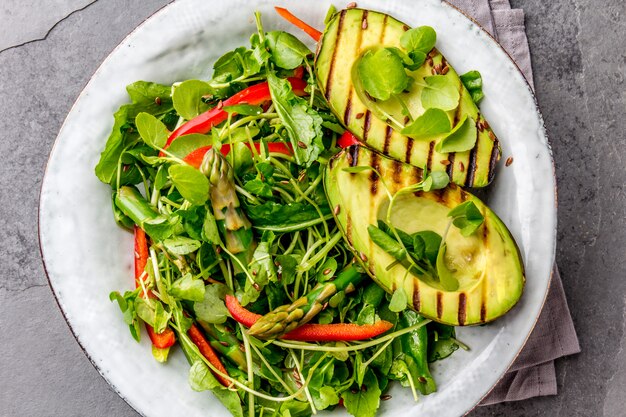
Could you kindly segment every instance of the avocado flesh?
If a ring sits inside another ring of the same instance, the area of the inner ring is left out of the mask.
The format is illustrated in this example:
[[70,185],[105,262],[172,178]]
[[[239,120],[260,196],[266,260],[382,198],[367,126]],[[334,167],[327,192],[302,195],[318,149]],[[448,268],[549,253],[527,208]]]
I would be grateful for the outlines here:
[[[432,141],[416,140],[403,135],[376,115],[376,111],[367,98],[359,97],[354,88],[352,77],[352,69],[355,63],[367,49],[379,47],[400,47],[400,36],[410,27],[383,13],[359,9],[348,9],[337,13],[327,25],[317,52],[315,67],[319,87],[329,103],[331,109],[348,130],[367,146],[395,159],[434,171],[446,171],[455,184],[470,187],[483,187],[489,184],[493,178],[496,165],[501,155],[500,144],[455,71],[437,50],[433,49],[430,54],[432,59],[410,74],[414,79],[419,80],[426,76],[438,74],[447,66],[445,77],[452,78],[459,87],[460,97],[458,109],[447,112],[453,126],[467,115],[477,121],[478,133],[475,147],[469,151],[445,154],[435,151],[435,142],[442,136],[434,137]],[[421,104],[421,94],[423,87],[414,84],[408,93],[401,94],[402,99],[407,103],[413,117],[417,118],[425,111]],[[378,104],[397,120],[403,121],[400,105],[394,99]]]
[[518,249],[509,231],[493,211],[476,197],[453,184],[442,190],[402,195],[392,205],[391,224],[408,233],[430,230],[443,235],[450,218],[446,216],[452,208],[465,201],[472,200],[485,218],[483,225],[470,237],[463,237],[455,226],[451,226],[446,238],[447,248],[445,262],[459,282],[459,290],[447,292],[436,282],[411,274],[399,263],[387,271],[394,258],[370,240],[367,229],[370,224],[376,225],[379,218],[385,221],[389,200],[381,181],[373,171],[349,173],[342,169],[353,166],[372,166],[379,172],[392,195],[402,188],[421,181],[423,170],[383,156],[362,146],[352,146],[335,156],[327,168],[324,179],[326,192],[335,213],[336,220],[349,244],[374,280],[390,294],[402,286],[410,301],[410,306],[421,314],[438,322],[451,325],[473,325],[491,321],[501,316],[514,306],[521,296],[525,280],[522,263]]

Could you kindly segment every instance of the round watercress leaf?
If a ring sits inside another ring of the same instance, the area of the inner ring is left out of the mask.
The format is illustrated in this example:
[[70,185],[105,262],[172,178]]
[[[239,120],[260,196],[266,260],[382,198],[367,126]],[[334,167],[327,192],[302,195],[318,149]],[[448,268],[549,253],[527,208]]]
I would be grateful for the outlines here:
[[201,205],[205,203],[208,197],[209,189],[209,181],[201,172],[191,166],[181,165],[173,165],[168,170],[170,178],[177,189],[184,198],[195,205]]
[[390,311],[395,312],[399,312],[404,310],[407,308],[408,298],[406,293],[403,288],[398,288],[393,294],[389,306]]
[[457,291],[459,287],[459,282],[454,276],[452,271],[447,267],[445,260],[445,255],[447,247],[445,242],[441,247],[438,253],[436,260],[436,268],[440,283],[443,289],[447,291]]
[[429,140],[434,136],[449,132],[451,129],[450,121],[447,113],[441,109],[435,108],[429,108],[412,123],[406,126],[401,132],[403,134],[417,140]]
[[203,96],[209,96],[215,94],[214,89],[206,82],[198,80],[186,80],[175,87],[172,96],[174,108],[178,114],[187,120],[191,119],[206,111],[209,106],[202,101]]
[[301,65],[305,57],[312,53],[298,38],[286,32],[280,31],[273,31],[266,34],[266,38],[271,52],[272,59],[277,66],[284,69],[293,69]]
[[193,306],[195,312],[198,318],[208,323],[216,324],[220,324],[225,322],[229,316],[229,313],[223,301],[227,291],[227,287],[225,285],[215,284],[205,286],[204,297],[202,301],[196,301]]
[[170,133],[165,125],[154,116],[148,113],[142,112],[137,115],[135,119],[135,124],[140,135],[146,144],[153,148],[158,149],[163,147],[166,143]]
[[423,185],[423,191],[427,192],[432,190],[436,190],[445,188],[449,183],[450,179],[447,173],[443,171],[434,171],[424,180]]
[[441,139],[436,146],[436,151],[441,153],[462,152],[470,150],[475,146],[477,138],[477,131],[476,124],[471,117],[465,116],[464,119],[459,122],[450,133]]
[[167,148],[167,152],[179,158],[184,158],[197,149],[203,147],[212,146],[212,139],[209,135],[195,134],[187,134],[179,137],[175,140],[171,142],[170,146]]
[[404,32],[400,39],[400,43],[403,48],[408,51],[414,51],[421,52],[425,54],[429,53],[435,45],[437,36],[435,30],[429,26],[419,26],[421,27],[414,28]]
[[380,48],[376,49],[371,49],[365,52],[356,64],[358,68],[356,72],[364,89],[370,96],[383,101],[388,99],[393,95],[401,93],[408,85],[408,76],[405,71],[402,59],[394,52],[386,48]]
[[172,296],[182,299],[192,301],[204,301],[205,290],[204,281],[199,278],[195,278],[190,274],[188,274],[173,282],[169,291]]
[[447,111],[456,109],[460,100],[459,88],[454,78],[448,77],[445,75],[434,75],[423,78],[426,84],[422,92],[421,97],[422,104],[425,109],[436,108]]

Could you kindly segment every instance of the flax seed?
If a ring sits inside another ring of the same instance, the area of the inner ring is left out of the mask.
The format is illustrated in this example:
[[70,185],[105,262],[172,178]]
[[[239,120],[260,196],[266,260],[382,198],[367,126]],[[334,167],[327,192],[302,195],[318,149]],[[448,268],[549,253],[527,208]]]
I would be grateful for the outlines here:
[[450,161],[448,160],[441,160],[440,163],[445,166],[446,166],[450,165]]
[[307,146],[304,142],[300,141],[297,142],[298,147],[303,148],[301,149],[306,149],[307,147]]
[[367,17],[366,19],[365,17],[362,21],[362,25],[361,26],[362,30],[366,30],[368,27]]
[[352,3],[348,3],[346,7],[348,9],[352,9],[357,7],[357,3],[355,2],[350,2]]
[[334,209],[334,215],[338,215],[340,212],[340,205],[337,205]]
[[355,117],[357,118],[355,119],[361,119],[364,115],[364,113],[360,112],[362,113],[357,113]]
[[514,160],[512,156],[510,156],[506,159],[505,164],[506,168],[507,167],[511,165],[512,164]]
[[465,166],[463,162],[459,162],[459,168],[460,172],[464,172],[465,170]]
[[162,102],[161,98],[157,96],[155,99],[155,103],[158,107],[159,106],[163,103]]
[[366,255],[362,252],[360,252],[359,255],[360,259],[364,262],[367,262],[368,259]]
[[443,67],[442,72],[441,70],[442,75],[443,75],[447,74],[449,70],[449,66],[445,65],[447,66]]
[[386,401],[391,399],[392,397],[391,395],[387,394],[383,395],[379,398],[383,401]]

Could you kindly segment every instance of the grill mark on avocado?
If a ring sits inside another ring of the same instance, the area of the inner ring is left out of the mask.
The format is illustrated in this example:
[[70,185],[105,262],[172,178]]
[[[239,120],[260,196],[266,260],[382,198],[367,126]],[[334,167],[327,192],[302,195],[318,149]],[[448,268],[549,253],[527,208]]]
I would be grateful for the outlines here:
[[412,149],[414,144],[414,140],[412,138],[408,137],[407,138],[406,150],[405,155],[405,161],[407,164],[410,163]]
[[414,278],[413,281],[414,286],[413,289],[413,293],[412,300],[413,306],[416,311],[419,311],[420,309],[421,304],[420,299],[419,280]]
[[499,142],[496,137],[493,142],[493,146],[492,150],[489,164],[487,178],[488,176],[487,182],[490,183],[493,179],[495,175],[495,168],[500,156],[499,147]]
[[371,124],[371,113],[369,109],[365,112],[364,118],[363,131],[363,142],[367,143],[367,139],[369,131]]
[[335,39],[335,43],[333,46],[333,50],[326,82],[326,88],[325,95],[326,99],[330,101],[331,88],[332,84],[332,78],[334,70],[334,66],[336,61],[336,54],[338,49],[338,45],[340,41],[344,20],[346,13],[345,9],[341,11],[337,28],[337,35]]
[[436,142],[432,141],[429,144],[429,151],[427,159],[427,170],[430,171],[431,171],[432,167],[432,160],[435,143]]
[[359,151],[359,146],[357,145],[351,145],[348,152],[349,160],[349,164],[352,168],[358,165]]
[[394,159],[393,161],[392,159],[392,165],[393,171],[392,176],[393,182],[397,184],[401,183],[402,175],[402,169],[403,167],[401,162]]
[[466,320],[466,294],[462,291],[459,295],[458,319],[459,325],[463,326]]
[[423,172],[420,168],[413,166],[412,169],[412,183],[417,183],[423,180]]
[[443,310],[442,298],[442,294],[439,290],[436,295],[436,306],[437,318],[440,319],[441,319]]
[[451,182],[454,180],[452,180],[453,176],[453,170],[455,158],[456,153],[450,153],[448,156],[448,161],[451,162],[447,165],[446,170],[448,177],[449,177]]
[[388,155],[388,151],[393,130],[391,126],[387,124],[385,132],[385,136],[383,148],[383,153]]
[[386,29],[388,16],[387,14],[384,14],[382,25],[382,31],[379,40],[379,44],[382,44],[383,42],[384,37]]
[[478,136],[476,144],[472,150],[470,151],[466,177],[465,186],[470,187],[474,186],[473,185],[476,168],[476,161],[478,146],[478,142],[480,135]]
[[347,212],[346,217],[346,221],[345,234],[346,238],[352,247],[353,247],[352,238],[352,221],[350,216]]
[[481,301],[480,320],[481,323],[485,323],[486,321],[486,306],[484,298]]
[[373,196],[377,194],[379,177],[377,172],[380,172],[380,159],[377,153],[373,152],[370,162],[370,166],[375,169],[372,170],[369,176],[370,184],[370,191]]
[[352,106],[352,90],[350,89],[348,93],[348,96],[345,109],[343,118],[344,124],[346,127],[349,123],[351,114]]

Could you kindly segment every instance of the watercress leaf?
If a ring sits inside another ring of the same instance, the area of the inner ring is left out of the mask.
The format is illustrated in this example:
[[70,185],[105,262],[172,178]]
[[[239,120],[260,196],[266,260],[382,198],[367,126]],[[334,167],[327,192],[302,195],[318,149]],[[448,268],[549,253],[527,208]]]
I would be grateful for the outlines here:
[[323,134],[321,126],[322,126],[323,120],[316,110],[308,106],[307,102],[302,98],[295,96],[288,81],[277,77],[274,73],[269,72],[267,79],[272,100],[278,114],[288,134],[294,153],[295,160],[298,165],[305,165],[310,166],[324,148],[322,140]]
[[155,332],[158,334],[162,333],[166,328],[171,317],[171,313],[164,309],[162,303],[157,301],[154,305],[155,309],[154,318],[154,322],[153,327]]
[[292,284],[294,281],[296,273],[296,268],[298,264],[297,260],[294,256],[290,255],[275,255],[275,261],[278,265],[277,276],[283,284],[288,285]]
[[449,134],[444,137],[437,143],[436,148],[437,152],[443,153],[458,152],[462,152],[470,150],[475,146],[477,138],[477,130],[475,121],[471,117],[465,116]]
[[168,170],[170,178],[177,189],[184,198],[194,205],[202,205],[208,200],[209,184],[207,177],[198,170],[190,166],[180,165],[172,165]]
[[325,385],[320,388],[316,393],[318,395],[313,395],[314,403],[318,410],[322,410],[339,403],[339,397],[335,388],[331,386]]
[[[400,240],[407,249],[411,248],[413,242],[413,238],[407,233],[400,229],[395,228],[396,233],[397,233]],[[379,219],[377,222],[378,228],[384,232],[388,235],[393,239],[396,239],[394,234],[389,225],[382,220]]]
[[457,228],[461,229],[461,234],[466,237],[472,234],[481,226],[484,221],[484,217],[480,211],[472,201],[467,201],[453,208],[448,214],[448,217],[453,217],[453,223]]
[[459,349],[459,345],[452,339],[446,338],[448,339],[429,340],[428,347],[428,352],[427,357],[429,363],[444,359],[448,357],[457,350]]
[[153,239],[157,241],[162,241],[170,237],[174,232],[176,228],[180,221],[180,216],[166,216],[162,215],[154,219],[148,220],[143,223],[143,228],[148,235]]
[[200,148],[210,146],[212,145],[212,139],[209,135],[195,134],[189,134],[178,137],[174,140],[167,149],[167,152],[177,157],[182,159],[189,155],[192,152]]
[[357,324],[361,325],[368,324],[374,324],[376,320],[376,311],[374,306],[370,304],[366,304],[359,313],[357,317]]
[[437,38],[435,30],[429,26],[421,26],[419,27],[410,29],[402,34],[400,41],[401,47],[408,51],[416,51],[425,54],[429,53],[434,48]]
[[451,128],[450,120],[448,114],[444,111],[438,108],[428,108],[425,112],[402,130],[401,133],[417,140],[430,140],[435,136],[449,132]]
[[267,41],[270,51],[272,59],[277,66],[284,69],[293,69],[302,64],[304,59],[312,52],[296,37],[286,32],[280,31],[273,31],[266,34]]
[[318,270],[317,278],[318,282],[324,282],[329,280],[333,278],[338,267],[337,262],[335,258],[328,257]]
[[245,48],[240,48],[228,52],[218,59],[213,66],[213,74],[212,81],[219,83],[224,83],[229,82],[243,75],[244,69],[242,64],[243,60],[242,53]]
[[393,238],[383,231],[377,227],[373,225],[368,225],[368,233],[372,241],[382,249],[396,259],[400,261],[404,260],[407,254],[405,249]]
[[119,307],[122,312],[126,311],[128,307],[128,305],[124,297],[117,291],[114,291],[109,294],[109,297],[110,301],[117,301]]
[[256,168],[265,180],[271,179],[275,171],[274,165],[268,162],[261,162],[256,164]]
[[446,111],[454,110],[458,105],[460,97],[459,89],[453,78],[442,75],[425,76],[424,80],[427,85],[422,91],[421,98],[422,105],[425,109],[436,108]]
[[207,210],[202,229],[202,239],[207,242],[216,245],[221,245],[221,239],[215,218],[211,212],[212,211]]
[[233,105],[225,106],[221,109],[230,113],[234,113],[247,116],[255,116],[259,115],[263,113],[263,109],[259,106],[246,104],[237,104]]
[[158,301],[150,299],[146,299],[139,297],[134,301],[134,306],[138,317],[142,319],[146,323],[153,327],[155,323],[155,305]]
[[444,290],[449,291],[456,291],[459,287],[459,283],[452,273],[456,272],[451,270],[446,266],[445,256],[447,245],[444,243],[441,247],[438,253],[436,261],[436,268],[440,283]]
[[345,291],[340,291],[335,294],[329,299],[329,306],[333,308],[335,308],[339,306],[345,298],[346,294],[345,295]]
[[167,170],[164,166],[160,166],[157,171],[153,182],[153,186],[158,190],[162,189],[166,184],[168,180],[168,174]]
[[363,417],[373,417],[375,416],[380,405],[380,397],[381,393],[376,376],[372,370],[368,369],[364,376],[363,380],[364,390],[357,386],[356,393],[354,393],[350,390],[344,391],[341,395],[344,401],[344,405],[347,411],[354,416]]
[[203,100],[203,96],[210,96],[216,93],[215,91],[207,82],[199,80],[188,80],[184,81],[174,88],[172,95],[173,105],[177,113],[185,119],[189,120],[206,111],[210,107]]
[[220,324],[225,322],[229,316],[229,313],[223,301],[227,292],[227,288],[225,285],[217,284],[206,285],[203,300],[194,302],[193,307],[196,314],[197,318],[205,322],[215,324]]
[[460,76],[460,78],[466,89],[470,92],[472,99],[475,103],[479,103],[484,97],[484,94],[482,90],[482,86],[483,84],[481,75],[479,71],[474,70],[466,73]]
[[244,189],[254,195],[265,197],[269,198],[273,196],[271,187],[260,179],[257,178],[249,181],[244,184]]
[[[242,202],[244,210],[250,221],[256,226],[288,227],[302,224],[319,218],[320,216],[313,206],[307,203],[296,202],[287,204],[282,204],[271,201],[258,205],[247,205],[244,199]],[[326,204],[320,204],[320,210],[325,217],[331,213],[330,207]]]
[[410,51],[407,55],[413,62],[413,64],[407,68],[412,71],[417,69],[422,66],[426,59],[427,55],[426,53],[419,51]]
[[399,312],[404,310],[407,308],[408,298],[406,292],[403,288],[398,288],[393,294],[389,305],[389,309],[393,312]]
[[435,265],[436,260],[441,242],[441,236],[435,232],[427,230],[423,231],[417,232],[412,235],[414,242],[413,246],[416,253],[418,250],[418,246],[420,246],[420,255],[417,259],[424,259],[431,263],[431,265]]
[[135,120],[136,126],[139,133],[144,142],[151,147],[157,149],[162,148],[166,143],[169,136],[169,132],[165,124],[149,113],[142,112],[138,114]]
[[436,190],[445,188],[449,183],[450,179],[447,173],[443,171],[433,171],[428,176],[423,182],[422,187],[423,191],[427,192],[432,190]]
[[408,85],[408,76],[405,71],[402,59],[394,52],[386,48],[377,48],[366,51],[357,62],[356,73],[364,89],[370,96],[383,101],[387,100],[393,95],[401,93]]
[[254,252],[252,260],[248,270],[254,278],[255,283],[262,288],[264,286],[270,281],[275,282],[277,281],[277,277],[274,262],[270,253],[271,246],[275,237],[274,233],[270,231],[264,231],[260,242]]
[[182,236],[178,236],[166,239],[162,242],[167,251],[176,256],[180,256],[187,255],[196,251],[201,246],[201,242],[197,240]]
[[182,299],[192,301],[204,301],[205,287],[203,279],[196,278],[191,274],[187,274],[172,283],[169,291],[172,296]]
[[189,372],[189,383],[192,389],[199,392],[209,390],[213,390],[221,387],[220,383],[217,380],[213,375],[207,365],[201,360],[198,360],[193,363]]
[[362,301],[366,304],[372,305],[374,307],[378,307],[382,301],[384,297],[385,293],[384,289],[374,282],[371,282],[365,289],[363,293]]
[[[129,96],[134,104],[149,106],[153,109],[161,107],[166,110],[161,113],[164,113],[172,109],[171,104],[172,102],[170,97],[171,89],[170,85],[165,85],[143,81],[138,81],[131,84],[127,85],[126,89]],[[147,110],[146,111],[153,114],[158,112]],[[160,100],[161,104],[157,104]]]

